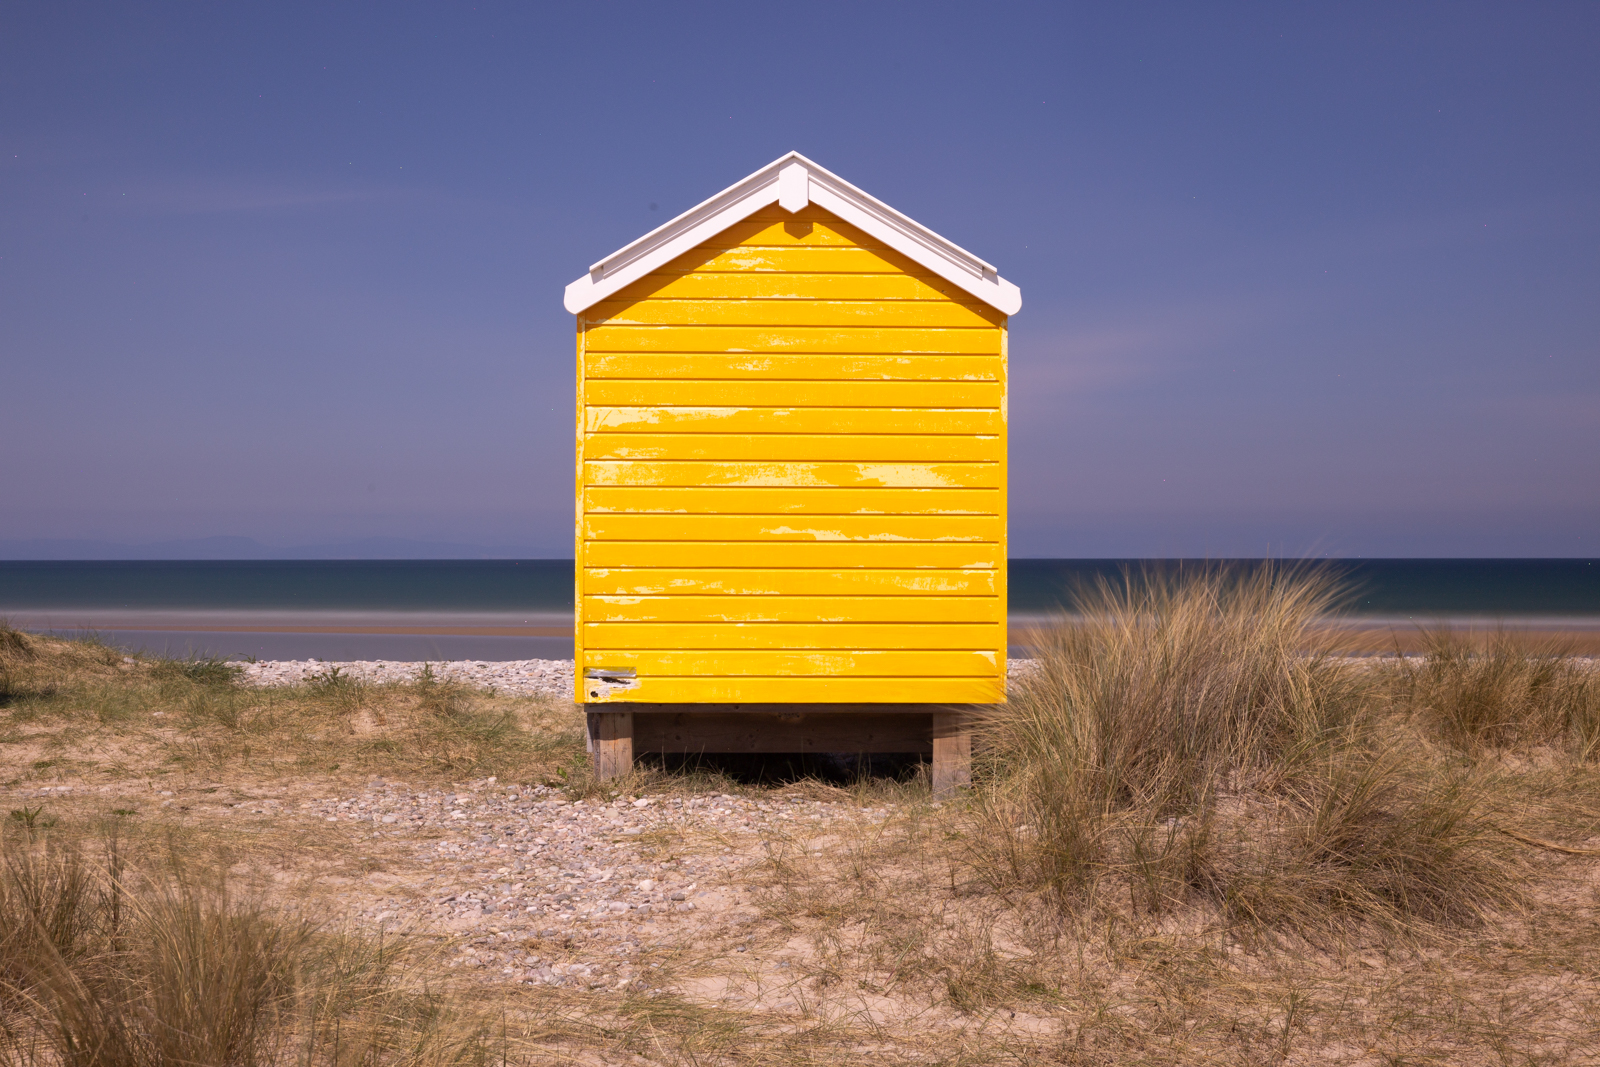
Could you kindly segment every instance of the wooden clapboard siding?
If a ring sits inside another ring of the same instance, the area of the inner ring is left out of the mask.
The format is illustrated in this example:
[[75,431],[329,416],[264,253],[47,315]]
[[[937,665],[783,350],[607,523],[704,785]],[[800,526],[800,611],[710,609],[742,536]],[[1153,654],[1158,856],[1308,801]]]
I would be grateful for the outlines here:
[[998,487],[1003,479],[1002,464],[982,462],[919,463],[874,462],[870,463],[755,461],[672,461],[601,460],[584,463],[584,476],[589,486],[714,486],[954,488]]
[[590,459],[763,460],[966,461],[1000,462],[1001,446],[998,435],[783,434],[661,434],[619,433],[594,435],[590,440]]
[[830,301],[783,299],[736,300],[690,300],[652,299],[633,302],[612,301],[598,303],[587,313],[608,326],[631,325],[635,326],[700,325],[715,320],[719,325],[833,327],[848,324],[871,328],[892,327],[935,327],[987,329],[1005,317],[986,305],[937,302],[905,302],[862,300],[836,300]]
[[794,216],[782,217],[769,212],[753,216],[729,227],[703,244],[700,248],[710,250],[724,250],[748,247],[825,246],[865,248],[886,252],[887,246],[852,225],[813,209]]
[[1001,491],[996,488],[929,489],[752,487],[716,488],[590,486],[585,489],[584,513],[741,514],[965,514],[1000,515]]
[[887,355],[696,353],[585,353],[584,375],[591,383],[600,379],[729,379],[751,381],[764,379],[797,380],[825,380],[1000,381],[1003,369],[998,357],[963,355]]
[[664,567],[604,568],[589,568],[583,579],[588,596],[621,595],[733,595],[749,597],[794,595],[817,596],[883,596],[956,595],[994,597],[999,593],[993,569],[775,568],[676,568]]
[[1001,522],[998,516],[810,515],[702,515],[606,513],[584,517],[583,536],[592,541],[639,541],[657,538],[685,541],[888,541],[907,542],[954,541],[998,542]]
[[840,622],[835,623],[619,622],[584,621],[585,661],[593,662],[596,649],[750,649],[773,650],[798,649],[955,649],[968,651],[996,647],[1003,637],[995,623],[872,623]]
[[[816,675],[794,675],[775,677],[732,676],[654,676],[643,686],[606,697],[591,695],[602,691],[585,686],[582,698],[585,703],[651,702],[656,703],[754,702],[771,703],[886,703],[991,704],[1005,701],[1004,677],[967,678],[915,676],[873,677]],[[647,690],[653,695],[648,698],[637,695]]]
[[706,273],[657,273],[619,292],[616,298],[693,299],[733,300],[758,299],[879,300],[970,301],[970,296],[944,279],[929,275],[903,274],[772,272]]
[[638,566],[641,559],[650,559],[662,567],[795,567],[818,568],[999,568],[1004,566],[1003,546],[985,542],[955,542],[933,543],[909,542],[689,542],[679,541],[613,542],[584,540],[582,548],[587,564],[598,567]]
[[874,677],[992,677],[996,670],[995,652],[909,651],[854,650],[829,651],[670,650],[666,651],[607,650],[592,652],[585,666],[634,669],[643,675],[783,677],[797,675],[836,675]]
[[685,256],[660,270],[660,274],[771,272],[775,273],[886,274],[902,273],[920,277],[932,284],[937,284],[939,280],[906,257],[892,250],[847,247],[792,246],[788,247],[744,247],[724,250],[708,247]]
[[956,623],[997,622],[995,596],[948,597],[879,595],[862,597],[773,595],[769,596],[686,596],[675,593],[661,596],[586,596],[585,617],[594,623],[635,621],[777,623],[836,622]]
[[587,409],[586,426],[589,432],[683,432],[696,431],[735,433],[875,433],[924,434],[937,432],[999,435],[1003,429],[1004,417],[1000,409],[862,408],[672,407],[617,407],[595,406]]
[[633,685],[586,685],[579,699],[588,703],[819,702],[823,703],[990,702],[1003,699],[1005,651],[1005,316],[813,205],[792,216],[771,207],[582,312],[578,321],[577,654],[581,667],[637,672]]
[[741,325],[621,326],[599,325],[586,329],[585,347],[597,352],[687,352],[691,353],[806,352],[851,354],[898,353],[968,354],[998,354],[1000,342],[995,329],[840,326],[747,326]]
[[882,381],[686,380],[674,379],[600,379],[588,383],[588,404],[648,408],[679,407],[925,409],[977,408],[997,410],[1003,389],[1001,382],[945,381]]

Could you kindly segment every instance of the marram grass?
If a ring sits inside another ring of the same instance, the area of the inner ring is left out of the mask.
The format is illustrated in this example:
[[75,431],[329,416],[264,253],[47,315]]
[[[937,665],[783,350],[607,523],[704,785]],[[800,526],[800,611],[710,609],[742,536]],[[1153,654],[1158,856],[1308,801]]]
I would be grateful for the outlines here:
[[1321,650],[1318,628],[1342,599],[1338,581],[1324,570],[1266,565],[1252,568],[1214,567],[1186,573],[1131,576],[1120,584],[1104,582],[1080,596],[1081,618],[1038,634],[1034,666],[985,725],[988,783],[978,802],[986,828],[979,866],[994,883],[1043,890],[1062,907],[1094,907],[1157,914],[1195,903],[1211,906],[1237,924],[1315,932],[1356,923],[1469,923],[1516,898],[1516,866],[1502,837],[1484,820],[1488,799],[1472,774],[1436,774],[1395,748],[1375,713],[1385,680],[1381,670]]

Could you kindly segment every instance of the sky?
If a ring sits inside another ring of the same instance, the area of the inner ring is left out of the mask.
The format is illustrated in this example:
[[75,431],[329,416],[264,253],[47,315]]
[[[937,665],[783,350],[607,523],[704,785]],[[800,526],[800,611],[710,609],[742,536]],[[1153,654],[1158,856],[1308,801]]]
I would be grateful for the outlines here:
[[362,543],[381,553],[571,556],[573,345],[561,290],[592,262],[793,148],[999,267],[1024,295],[1010,328],[1012,556],[1600,556],[1600,5],[1589,3],[668,4],[278,3],[0,5],[0,557],[225,537],[240,555]]

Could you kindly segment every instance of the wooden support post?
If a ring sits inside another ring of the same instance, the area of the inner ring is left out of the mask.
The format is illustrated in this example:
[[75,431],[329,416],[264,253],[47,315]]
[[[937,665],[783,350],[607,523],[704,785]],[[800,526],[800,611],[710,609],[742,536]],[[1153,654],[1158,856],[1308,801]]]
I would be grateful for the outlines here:
[[602,781],[629,774],[633,767],[633,711],[591,711],[587,713],[587,729],[595,776]]
[[971,784],[972,722],[968,715],[958,711],[935,711],[932,715],[932,792],[937,797],[948,797]]

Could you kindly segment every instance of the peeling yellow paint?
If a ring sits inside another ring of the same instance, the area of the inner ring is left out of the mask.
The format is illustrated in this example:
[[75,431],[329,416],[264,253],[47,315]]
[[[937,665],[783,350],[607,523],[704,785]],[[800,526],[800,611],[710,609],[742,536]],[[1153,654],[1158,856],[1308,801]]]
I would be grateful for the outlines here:
[[595,306],[580,320],[577,536],[578,657],[583,665],[637,670],[637,686],[600,691],[603,702],[790,701],[988,702],[1004,698],[1007,333],[1003,316],[813,205],[796,215],[758,214]]

